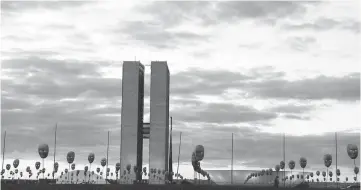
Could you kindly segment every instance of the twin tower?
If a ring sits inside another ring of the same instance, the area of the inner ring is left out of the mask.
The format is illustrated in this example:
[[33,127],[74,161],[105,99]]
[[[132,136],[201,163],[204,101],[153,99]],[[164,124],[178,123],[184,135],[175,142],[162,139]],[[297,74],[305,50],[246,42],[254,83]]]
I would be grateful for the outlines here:
[[[150,123],[143,123],[144,105],[144,67],[139,61],[123,61],[122,91],[121,126],[121,172],[127,169],[127,165],[131,165],[131,171],[128,175],[131,180],[142,180],[141,174],[143,157],[143,139],[149,139],[149,170],[152,168],[168,171],[169,163],[168,157],[169,141],[169,96],[170,76],[168,66],[166,61],[151,61],[151,68],[150,103]],[[160,183],[159,179],[154,179],[153,175],[149,175],[149,184]],[[138,169],[135,173],[134,169],[134,165]]]

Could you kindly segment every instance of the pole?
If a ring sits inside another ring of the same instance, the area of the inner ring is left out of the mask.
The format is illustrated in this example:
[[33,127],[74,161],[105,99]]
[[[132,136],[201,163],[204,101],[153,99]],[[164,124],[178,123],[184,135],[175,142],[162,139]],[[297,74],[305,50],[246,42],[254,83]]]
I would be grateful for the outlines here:
[[[122,167],[122,162],[121,157],[122,159],[122,152],[121,154],[122,149],[121,145],[122,141],[121,143],[122,139],[122,122],[121,120],[120,131],[120,159],[119,157],[120,161],[120,164],[119,177],[120,178],[120,177],[122,173],[123,168]],[[121,89],[122,100],[123,102],[124,93],[123,89],[124,85],[124,80],[121,81],[122,84]],[[125,178],[121,179],[123,180],[119,179],[119,182],[120,183],[125,183],[127,182],[123,179]],[[123,109],[125,108],[122,107],[122,103],[121,106],[121,113],[123,113]],[[122,72],[124,73],[124,67],[122,68],[123,70]],[[122,63],[122,66],[124,66],[124,65]]]
[[177,171],[177,179],[178,181],[178,177],[179,173],[178,175],[179,170],[179,166],[180,154],[181,144],[181,140],[182,132],[180,132],[180,142],[179,147],[178,158]]
[[56,138],[57,128],[57,124],[56,122],[55,131],[55,135],[54,150],[54,156],[53,171],[53,179],[54,181],[55,171],[55,167],[56,153]]
[[169,174],[168,179],[171,183],[173,178],[172,174],[173,170],[172,165],[173,167],[172,162],[172,117],[170,117],[170,124],[171,128],[170,133],[170,144],[169,159]]
[[[284,179],[285,177],[285,173],[286,165],[285,160],[286,162],[285,155],[285,133],[283,133],[283,162],[285,163],[283,175]],[[285,186],[285,181],[287,180],[284,180],[284,188]]]
[[335,175],[336,173],[335,177],[336,175],[336,183],[338,189],[338,184],[337,177],[338,179],[337,174],[337,165],[338,167],[337,162],[337,153],[338,155],[337,148],[337,132],[335,132],[335,140],[336,144],[335,142],[336,150],[336,170]]
[[[45,169],[44,161],[44,157],[42,160],[43,161],[42,165],[43,163],[43,169]],[[43,180],[44,178],[44,173],[46,173],[42,171],[43,175]]]
[[328,168],[327,166],[326,175],[326,189],[327,187],[328,175]]
[[2,166],[2,171],[4,167],[4,162],[5,150],[6,136],[6,130],[4,134],[4,139],[3,152]]
[[107,179],[108,175],[107,175],[108,161],[109,145],[109,141],[110,131],[108,131],[108,137],[107,150],[107,158],[106,169],[105,173],[106,171],[105,176],[106,174],[106,185],[107,183]]
[[231,165],[231,184],[233,184],[233,132],[232,134],[232,152]]

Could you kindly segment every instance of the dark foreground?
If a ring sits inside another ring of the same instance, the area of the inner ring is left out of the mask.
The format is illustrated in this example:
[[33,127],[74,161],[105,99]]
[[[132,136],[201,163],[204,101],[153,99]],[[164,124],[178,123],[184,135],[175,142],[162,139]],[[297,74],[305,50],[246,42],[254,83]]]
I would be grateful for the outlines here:
[[[192,185],[188,184],[176,185],[149,185],[145,184],[125,185],[89,185],[85,184],[81,185],[69,184],[60,184],[56,185],[44,184],[1,184],[1,189],[4,190],[121,190],[145,190],[143,189],[150,190],[237,190],[241,189],[262,190],[267,190],[278,189],[273,187],[247,186],[238,186],[220,185],[216,186],[210,185]],[[306,188],[312,190],[318,190],[323,189],[332,190],[336,188]],[[290,188],[277,188],[280,189],[292,189]],[[294,189],[296,188],[291,188]]]

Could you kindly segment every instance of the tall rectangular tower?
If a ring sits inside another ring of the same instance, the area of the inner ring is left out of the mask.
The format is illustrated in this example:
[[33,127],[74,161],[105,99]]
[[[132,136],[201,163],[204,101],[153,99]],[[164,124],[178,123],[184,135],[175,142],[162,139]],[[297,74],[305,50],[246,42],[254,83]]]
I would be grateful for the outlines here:
[[131,166],[130,176],[131,181],[136,180],[140,180],[142,176],[140,172],[134,173],[134,166],[137,166],[137,168],[142,168],[143,137],[142,133],[143,123],[144,90],[144,66],[140,62],[134,61],[124,61],[123,64],[122,89],[122,97],[121,120],[121,174],[125,170],[127,165],[130,164]]
[[[151,61],[151,77],[150,100],[150,126],[149,149],[149,169],[155,169],[163,171],[164,170],[168,171],[168,159],[169,137],[169,77],[169,71],[168,66],[166,61]],[[160,183],[158,182],[164,183],[164,175],[161,175],[162,180],[158,180],[153,177],[154,176],[150,174],[149,181],[150,184]]]

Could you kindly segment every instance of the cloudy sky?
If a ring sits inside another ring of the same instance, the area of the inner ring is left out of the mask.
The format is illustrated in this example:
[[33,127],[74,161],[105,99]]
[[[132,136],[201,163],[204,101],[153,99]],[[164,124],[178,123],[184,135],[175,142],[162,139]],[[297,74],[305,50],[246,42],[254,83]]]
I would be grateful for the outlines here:
[[[96,156],[96,164],[100,165],[100,158],[106,156],[107,131],[111,131],[110,164],[119,161],[122,60],[138,60],[148,66],[151,60],[164,60],[168,62],[171,78],[170,112],[174,119],[174,144],[173,159],[178,157],[179,133],[182,132],[181,165],[180,171],[186,177],[193,177],[190,162],[191,150],[198,144],[205,145],[205,157],[201,164],[204,169],[230,169],[231,147],[231,133],[234,133],[234,169],[256,169],[273,167],[282,160],[282,132],[286,133],[286,160],[298,160],[302,155],[308,159],[308,170],[324,169],[322,158],[326,152],[335,156],[334,132],[338,131],[339,143],[338,165],[344,173],[351,176],[353,163],[346,154],[346,145],[350,143],[360,144],[360,77],[359,66],[360,15],[359,1],[285,2],[161,2],[133,0],[129,1],[85,2],[1,2],[1,134],[7,131],[6,164],[17,158],[21,159],[20,167],[24,168],[38,160],[37,146],[41,143],[49,143],[50,153],[46,161],[50,167],[54,148],[54,125],[58,123],[57,157],[61,168],[66,166],[64,162],[68,151],[76,151],[75,161],[81,169],[87,162],[87,155],[93,151]],[[149,67],[146,67],[145,122],[149,122]],[[148,140],[144,146],[144,163],[148,164]]]

